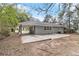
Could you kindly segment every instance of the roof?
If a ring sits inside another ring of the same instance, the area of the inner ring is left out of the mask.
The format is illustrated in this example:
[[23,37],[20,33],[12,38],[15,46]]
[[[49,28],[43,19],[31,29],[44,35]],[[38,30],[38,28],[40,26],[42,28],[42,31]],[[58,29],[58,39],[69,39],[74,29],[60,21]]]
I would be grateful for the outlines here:
[[23,26],[28,26],[26,25],[31,26],[44,26],[57,27],[63,27],[65,26],[53,23],[42,22],[34,21],[27,21],[25,22],[24,22],[19,23]]

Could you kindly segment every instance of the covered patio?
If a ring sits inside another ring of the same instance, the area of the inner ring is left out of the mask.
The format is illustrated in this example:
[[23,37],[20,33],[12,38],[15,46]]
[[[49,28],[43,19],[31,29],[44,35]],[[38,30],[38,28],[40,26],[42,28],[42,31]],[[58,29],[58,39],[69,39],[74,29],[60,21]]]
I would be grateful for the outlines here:
[[26,21],[28,22],[23,22],[19,24],[19,32],[21,35],[24,34],[34,34],[35,30],[35,22],[34,22]]

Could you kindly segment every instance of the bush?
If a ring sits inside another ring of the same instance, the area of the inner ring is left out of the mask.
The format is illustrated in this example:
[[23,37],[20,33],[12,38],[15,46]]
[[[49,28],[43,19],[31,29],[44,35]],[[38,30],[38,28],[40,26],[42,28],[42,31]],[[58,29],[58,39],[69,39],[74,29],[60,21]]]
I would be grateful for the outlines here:
[[4,39],[4,38],[9,36],[10,34],[9,28],[8,30],[5,26],[5,28],[2,28],[1,32],[0,30],[0,39]]
[[76,30],[72,29],[71,28],[70,33],[75,33],[75,31]]
[[5,37],[5,35],[4,37],[1,33],[0,36],[0,40],[4,39]]
[[9,31],[3,31],[2,30],[1,35],[5,36],[9,36],[9,34],[10,36]]

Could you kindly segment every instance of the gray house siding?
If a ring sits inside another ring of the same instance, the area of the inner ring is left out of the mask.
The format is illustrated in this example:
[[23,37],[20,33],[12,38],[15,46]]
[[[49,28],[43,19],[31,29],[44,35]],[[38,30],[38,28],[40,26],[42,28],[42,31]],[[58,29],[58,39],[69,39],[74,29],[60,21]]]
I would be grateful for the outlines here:
[[35,34],[52,34],[54,32],[51,30],[44,30],[44,27],[42,26],[36,26],[35,29]]
[[54,28],[56,27],[53,27],[53,32],[56,33],[60,33],[58,32],[63,33],[64,33],[64,28],[58,27]]
[[41,34],[39,35],[44,34],[53,34],[60,33],[64,33],[64,30],[65,26],[63,25],[58,24],[54,23],[41,22],[33,21],[25,21],[27,22],[23,22],[18,25],[22,25],[23,27],[26,26],[31,26],[33,28],[30,28],[30,33],[33,34]]
[[65,33],[63,31],[63,28],[56,28],[52,27],[51,30],[44,30],[44,26],[35,26],[35,34],[55,34],[59,32],[61,33]]

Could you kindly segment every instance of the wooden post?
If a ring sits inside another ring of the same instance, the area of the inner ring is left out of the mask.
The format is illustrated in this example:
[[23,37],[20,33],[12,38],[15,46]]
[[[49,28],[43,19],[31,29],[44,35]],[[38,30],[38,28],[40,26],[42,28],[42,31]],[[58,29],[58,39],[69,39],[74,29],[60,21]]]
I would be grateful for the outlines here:
[[19,34],[22,35],[22,25],[19,25]]

